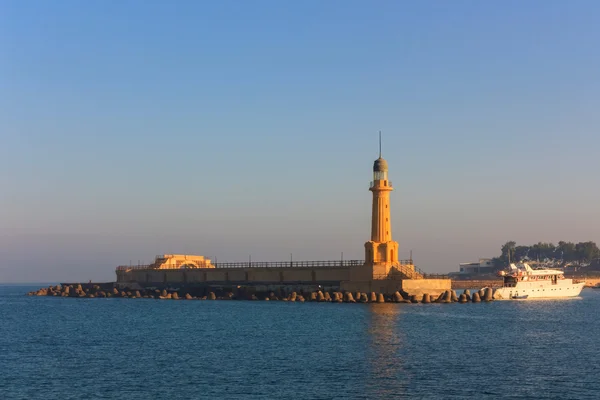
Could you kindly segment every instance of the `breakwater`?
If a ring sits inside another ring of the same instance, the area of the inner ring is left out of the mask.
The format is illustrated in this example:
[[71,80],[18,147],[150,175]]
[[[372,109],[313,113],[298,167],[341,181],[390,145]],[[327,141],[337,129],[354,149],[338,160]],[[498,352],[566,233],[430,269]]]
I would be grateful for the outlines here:
[[456,290],[459,289],[468,289],[488,287],[497,288],[503,286],[503,279],[496,279],[494,280],[452,280],[451,284],[451,288]]
[[141,299],[180,300],[250,300],[304,302],[368,303],[384,303],[388,302],[397,303],[459,303],[489,301],[498,299],[495,290],[489,287],[475,292],[471,295],[469,289],[465,289],[460,295],[454,290],[447,290],[436,296],[425,293],[420,296],[407,294],[397,291],[391,294],[379,293],[324,291],[320,290],[307,292],[288,292],[281,290],[266,292],[252,292],[247,288],[239,288],[234,291],[214,291],[198,290],[194,291],[158,289],[126,290],[121,290],[114,288],[107,290],[99,285],[89,284],[85,285],[77,284],[51,286],[27,293],[31,296],[42,296],[84,298],[118,298]]

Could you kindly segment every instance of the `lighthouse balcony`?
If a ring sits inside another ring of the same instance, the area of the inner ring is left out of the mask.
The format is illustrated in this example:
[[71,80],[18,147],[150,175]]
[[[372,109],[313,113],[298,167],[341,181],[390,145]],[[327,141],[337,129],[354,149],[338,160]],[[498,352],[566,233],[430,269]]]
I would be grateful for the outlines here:
[[387,187],[392,188],[392,181],[386,180],[374,180],[376,181],[371,181],[370,184],[369,188],[371,189],[374,188]]

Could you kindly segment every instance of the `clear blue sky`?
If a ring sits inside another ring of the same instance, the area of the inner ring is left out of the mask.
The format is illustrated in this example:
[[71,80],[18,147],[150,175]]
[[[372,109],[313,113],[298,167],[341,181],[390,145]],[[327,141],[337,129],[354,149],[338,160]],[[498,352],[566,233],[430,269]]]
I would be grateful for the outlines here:
[[258,260],[315,259],[363,258],[363,244],[369,237],[371,195],[368,189],[373,161],[377,156],[377,130],[384,131],[384,153],[396,191],[392,193],[393,236],[400,244],[400,256],[407,258],[411,249],[420,268],[432,272],[457,270],[459,262],[499,255],[500,246],[509,239],[525,244],[563,240],[600,242],[600,223],[598,174],[600,170],[600,2],[594,1],[241,1],[4,1],[0,2],[0,281],[113,280],[115,264],[152,260],[155,254],[173,252],[197,253],[223,261]]

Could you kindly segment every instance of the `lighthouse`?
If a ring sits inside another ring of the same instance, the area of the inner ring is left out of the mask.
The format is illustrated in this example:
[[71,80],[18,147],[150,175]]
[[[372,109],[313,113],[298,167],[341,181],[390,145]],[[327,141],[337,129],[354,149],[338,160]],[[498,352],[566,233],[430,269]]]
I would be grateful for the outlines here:
[[370,184],[369,189],[372,193],[371,239],[365,243],[365,265],[372,267],[373,279],[384,279],[389,275],[391,268],[399,265],[398,260],[398,243],[392,240],[390,201],[390,193],[393,189],[392,183],[388,178],[388,165],[386,160],[381,157],[381,132],[379,138],[380,149],[379,158],[375,160],[373,167],[373,180]]

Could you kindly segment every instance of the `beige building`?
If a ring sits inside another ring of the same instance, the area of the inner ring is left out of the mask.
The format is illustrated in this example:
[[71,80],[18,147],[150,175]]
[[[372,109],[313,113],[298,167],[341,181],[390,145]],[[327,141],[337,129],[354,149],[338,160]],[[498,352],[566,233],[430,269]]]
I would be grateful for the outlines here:
[[209,259],[205,259],[205,256],[194,255],[172,254],[164,254],[156,256],[154,263],[149,266],[149,268],[158,269],[167,269],[190,268],[214,268]]

